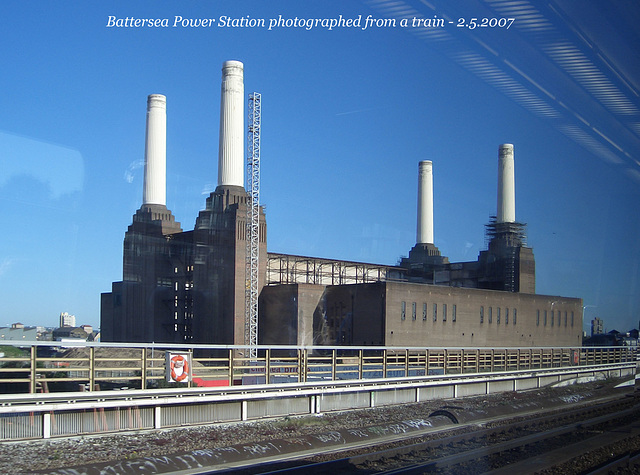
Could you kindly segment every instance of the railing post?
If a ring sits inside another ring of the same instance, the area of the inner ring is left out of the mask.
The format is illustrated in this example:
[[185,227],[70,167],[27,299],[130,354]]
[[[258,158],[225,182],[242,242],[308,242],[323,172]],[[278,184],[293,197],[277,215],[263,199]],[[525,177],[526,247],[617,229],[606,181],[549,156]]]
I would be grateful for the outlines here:
[[95,389],[95,347],[91,346],[90,348],[89,367],[89,391],[94,391]]
[[303,382],[307,382],[308,380],[308,350],[306,347],[303,351],[303,361],[304,365],[303,372]]
[[409,377],[409,351],[407,348],[405,351],[405,377]]
[[[189,368],[189,376],[187,380],[187,387],[189,388],[193,387],[193,351],[191,348],[188,350],[189,356],[189,361],[191,362],[191,366]],[[146,365],[145,363],[144,379],[145,384],[144,389],[146,389]],[[146,349],[144,349],[145,355],[145,361],[146,363]]]
[[383,378],[385,378],[386,380],[387,374],[387,351],[385,348],[383,351]]
[[228,374],[229,386],[233,386],[233,375],[234,371],[233,366],[233,351],[231,348],[228,353]]
[[300,383],[304,381],[304,379],[303,375],[305,371],[304,351],[300,348],[296,348],[297,360],[297,366],[298,382]]
[[361,380],[363,379],[363,368],[364,364],[363,359],[363,350],[361,349],[359,349],[359,358],[358,356],[359,362],[359,368],[358,379]]
[[338,351],[334,348],[333,350],[332,348],[332,361],[331,365],[332,371],[332,381],[336,381],[336,376],[337,370],[336,372],[337,358],[336,352]]
[[[270,384],[271,367],[271,360],[270,349],[266,349],[265,352],[265,382],[266,384]],[[300,382],[300,377],[298,374],[298,382]],[[298,358],[299,356],[299,351],[298,353]],[[299,370],[298,368],[298,372],[299,374]]]
[[[147,349],[142,347],[141,375],[141,389],[147,389]],[[191,385],[191,377],[188,378],[189,388]],[[90,351],[91,358],[93,355],[93,351]],[[93,350],[92,346],[89,350]]]
[[428,376],[429,374],[430,357],[430,353],[429,349],[425,349],[425,376]]
[[37,389],[36,384],[36,357],[37,349],[35,345],[30,346],[30,393],[36,393]]
[[448,359],[448,354],[447,349],[444,349],[443,358],[443,374],[448,374],[447,371],[448,366],[449,362]]

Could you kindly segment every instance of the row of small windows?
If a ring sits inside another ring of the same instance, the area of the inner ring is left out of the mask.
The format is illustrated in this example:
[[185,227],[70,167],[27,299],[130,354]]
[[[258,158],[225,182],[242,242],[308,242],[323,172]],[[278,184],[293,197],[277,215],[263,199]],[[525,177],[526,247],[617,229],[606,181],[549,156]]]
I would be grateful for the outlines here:
[[[501,319],[503,318],[504,324],[507,325],[510,323],[510,308],[504,308],[504,313],[500,307],[496,307],[495,312],[496,323],[499,324],[501,323]],[[488,307],[486,315],[488,323],[493,323],[494,311],[493,307]],[[513,325],[517,325],[517,309],[513,308],[511,312],[511,321]],[[485,307],[481,305],[480,310],[480,323],[484,323],[485,319]]]
[[[441,317],[443,322],[446,322],[448,317],[448,304],[441,304]],[[412,302],[411,307],[411,317],[413,321],[417,320],[418,315],[417,312],[417,302]],[[438,319],[438,303],[432,303],[432,318],[435,323]],[[407,314],[407,306],[405,301],[401,301],[401,320],[406,320]],[[427,321],[428,317],[428,303],[422,303],[422,321]],[[451,306],[451,321],[456,323],[457,313],[457,308],[455,304]]]
[[[517,308],[488,307],[485,312],[485,306],[480,306],[480,323],[484,323],[486,319],[489,324],[493,323],[494,317],[497,325],[503,323],[506,325],[511,324],[516,325],[518,315]],[[574,326],[574,312],[562,311],[545,311],[536,310],[536,325],[564,327]],[[441,321],[446,322],[448,318],[448,312],[449,308],[447,304],[440,304],[440,310],[437,302],[432,305],[431,317],[434,322],[438,321],[439,309],[441,312]],[[414,322],[418,317],[418,307],[416,302],[411,302],[411,318]],[[401,301],[401,320],[407,320],[407,302]],[[427,322],[428,316],[428,303],[422,303],[422,320]],[[451,314],[451,321],[455,322],[457,317],[457,306],[454,304],[450,306]]]
[[[550,313],[550,318],[547,310],[544,310],[542,322],[543,326],[547,326],[549,322],[551,327],[557,326],[558,327],[562,327],[564,322],[564,327],[574,326],[574,313],[572,310],[569,315],[568,312],[564,310],[564,316],[562,311],[558,311],[556,312],[552,310]],[[536,314],[536,325],[540,327],[541,321],[541,311],[537,309]]]
[[[544,310],[541,317],[541,310],[536,310],[536,326],[540,326],[542,321],[542,326],[547,326],[548,324],[552,327],[556,326],[561,327],[564,322],[564,327],[574,326],[574,312],[563,311],[551,311],[549,316],[548,310]],[[504,324],[509,324],[509,308],[505,308],[503,314],[501,315],[501,308],[497,306],[495,313],[496,323],[501,324],[501,316],[504,315]],[[486,314],[488,323],[492,323],[494,314],[493,307],[488,307]],[[480,323],[484,323],[485,319],[485,310],[484,306],[480,306]],[[517,308],[512,308],[512,321],[514,325],[517,323]]]

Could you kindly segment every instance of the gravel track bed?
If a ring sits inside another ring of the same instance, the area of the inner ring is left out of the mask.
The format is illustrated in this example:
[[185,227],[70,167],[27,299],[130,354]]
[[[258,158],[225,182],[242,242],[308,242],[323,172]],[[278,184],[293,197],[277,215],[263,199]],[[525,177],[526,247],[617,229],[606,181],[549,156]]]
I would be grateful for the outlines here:
[[[57,439],[30,441],[0,442],[0,474],[27,474],[37,471],[76,466],[85,464],[182,453],[193,450],[224,447],[239,444],[328,432],[339,429],[358,428],[396,421],[427,418],[431,412],[446,403],[440,399],[423,403],[331,413],[320,415],[273,419],[254,422],[243,422],[136,432]],[[478,407],[505,406],[525,398],[546,398],[552,395],[569,395],[604,390],[603,383],[591,383],[561,388],[546,388],[518,393],[512,392],[479,397],[471,397],[455,400],[455,406],[473,410]]]

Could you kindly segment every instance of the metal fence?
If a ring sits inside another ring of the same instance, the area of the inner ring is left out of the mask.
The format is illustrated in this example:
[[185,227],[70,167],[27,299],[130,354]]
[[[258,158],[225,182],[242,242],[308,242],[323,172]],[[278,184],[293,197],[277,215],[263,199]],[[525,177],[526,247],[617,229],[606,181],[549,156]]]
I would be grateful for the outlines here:
[[[273,384],[409,377],[543,369],[631,362],[636,360],[637,347],[515,348],[404,348],[382,347],[258,347],[257,356],[251,357],[247,346],[192,346],[149,344],[9,342],[0,344],[0,393],[9,394],[68,391],[90,391],[134,388],[141,389],[193,386],[227,386],[243,384]],[[187,354],[190,358],[190,378],[185,382],[167,383],[167,352]]]

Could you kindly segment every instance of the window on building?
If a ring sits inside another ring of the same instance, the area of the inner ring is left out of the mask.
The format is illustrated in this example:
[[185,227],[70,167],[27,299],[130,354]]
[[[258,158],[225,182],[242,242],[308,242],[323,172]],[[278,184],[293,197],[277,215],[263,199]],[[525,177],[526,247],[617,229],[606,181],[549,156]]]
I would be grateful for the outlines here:
[[500,324],[501,311],[500,307],[498,307],[496,313],[496,320],[497,324]]
[[555,326],[554,325],[554,312],[552,309],[551,314],[551,327]]
[[433,321],[436,322],[437,320],[437,305],[435,302],[433,305]]
[[515,307],[513,310],[513,325],[516,325],[517,321],[517,310]]
[[488,323],[491,324],[492,322],[492,307],[489,307],[488,319]]
[[406,318],[406,303],[407,302],[403,301],[401,303],[401,320],[403,320],[403,322]]
[[417,306],[416,302],[413,302],[412,305],[412,320],[414,321],[416,320],[417,312]]
[[574,313],[572,310],[571,315],[571,327],[575,326],[574,325]]
[[540,322],[540,312],[541,311],[537,310],[536,317],[536,325],[539,326]]
[[456,322],[457,314],[457,308],[455,304],[452,307],[452,322]]
[[427,303],[423,303],[423,307],[422,312],[423,321],[426,321],[427,319]]
[[547,316],[548,318],[547,310],[544,310],[544,326],[547,326]]
[[480,309],[480,323],[484,323],[484,306],[481,306]]
[[443,317],[443,321],[444,323],[447,319],[447,304],[443,304],[442,309]]
[[565,311],[564,314],[564,325],[566,329],[567,326],[567,311]]
[[505,309],[505,325],[508,325],[509,321],[509,311],[508,307],[506,308]]

